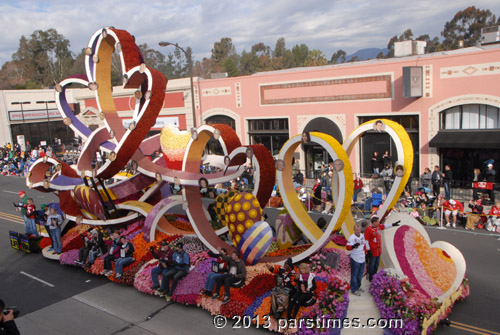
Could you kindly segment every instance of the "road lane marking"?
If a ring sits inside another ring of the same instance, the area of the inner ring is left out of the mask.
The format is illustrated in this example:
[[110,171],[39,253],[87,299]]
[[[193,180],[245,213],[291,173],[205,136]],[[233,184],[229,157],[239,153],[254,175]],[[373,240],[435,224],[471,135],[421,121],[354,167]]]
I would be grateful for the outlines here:
[[43,280],[27,273],[23,271],[20,271],[20,273],[28,277],[38,281],[50,287],[54,287],[56,286]]
[[19,216],[19,214],[14,214],[3,212],[0,211],[0,215],[7,216],[14,218],[16,218],[22,220],[22,217]]
[[[476,327],[471,325],[465,324],[459,322],[453,321],[452,320],[450,326],[456,325],[456,327],[460,326],[478,330],[484,332],[481,334],[489,334],[496,335],[500,335],[500,333],[482,328]],[[466,328],[461,328],[464,329]],[[471,331],[470,329],[469,331]]]
[[18,216],[17,215],[7,214],[9,213],[0,212],[0,218],[5,220],[21,224],[24,224],[24,220]]
[[16,196],[19,192],[4,190],[2,191],[4,192],[14,194],[16,194]]

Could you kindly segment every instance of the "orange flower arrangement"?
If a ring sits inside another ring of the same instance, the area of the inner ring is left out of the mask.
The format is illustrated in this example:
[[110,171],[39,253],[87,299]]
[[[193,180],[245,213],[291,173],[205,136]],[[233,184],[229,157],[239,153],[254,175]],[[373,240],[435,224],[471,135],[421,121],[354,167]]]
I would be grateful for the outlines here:
[[431,248],[427,242],[421,234],[417,233],[415,236],[415,248],[424,267],[427,273],[431,278],[436,286],[440,288],[442,292],[446,292],[451,286],[457,273],[455,265],[450,259],[444,259],[441,249]]

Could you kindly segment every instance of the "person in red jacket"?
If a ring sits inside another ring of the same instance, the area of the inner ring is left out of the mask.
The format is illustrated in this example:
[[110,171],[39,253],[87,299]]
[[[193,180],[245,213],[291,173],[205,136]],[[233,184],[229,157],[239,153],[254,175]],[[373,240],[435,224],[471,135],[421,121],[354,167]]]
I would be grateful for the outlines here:
[[375,215],[370,218],[371,225],[366,228],[364,234],[365,239],[368,243],[369,262],[367,271],[369,280],[372,281],[374,275],[378,272],[378,268],[380,261],[380,256],[382,251],[381,236],[380,231],[392,227],[399,226],[399,221],[392,224],[380,224],[380,218]]
[[453,217],[453,225],[452,223],[453,228],[457,228],[456,227],[457,216],[462,214],[464,210],[463,205],[458,201],[452,199],[445,201],[442,205],[444,209],[446,223],[446,227],[450,227],[450,213]]
[[488,214],[489,218],[487,222],[487,230],[490,231],[495,231],[500,225],[500,201],[497,201],[495,205],[496,206],[493,206]]
[[353,173],[354,191],[353,198],[353,202],[357,202],[357,197],[360,192],[361,192],[364,185],[363,186],[363,182],[357,173]]
[[32,198],[28,198],[27,201],[27,205],[23,206],[26,210],[26,216],[28,220],[30,226],[31,234],[38,236],[38,233],[36,225],[36,207]]

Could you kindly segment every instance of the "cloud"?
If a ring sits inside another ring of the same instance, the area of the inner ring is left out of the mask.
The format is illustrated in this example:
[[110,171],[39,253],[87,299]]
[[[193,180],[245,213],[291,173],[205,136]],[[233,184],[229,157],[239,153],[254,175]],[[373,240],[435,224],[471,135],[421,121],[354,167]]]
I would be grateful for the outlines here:
[[[231,37],[237,51],[250,50],[252,45],[262,42],[274,49],[277,38],[285,37],[288,49],[297,44],[305,43],[311,49],[320,49],[328,58],[339,48],[350,53],[362,48],[385,47],[391,36],[400,34],[410,27],[415,36],[427,33],[432,37],[439,36],[445,22],[451,19],[456,12],[469,6],[469,1],[436,1],[424,0],[411,2],[396,0],[374,2],[366,0],[310,0],[281,0],[269,1],[257,0],[246,2],[231,0],[179,0],[173,1],[151,0],[143,3],[130,0],[112,1],[46,1],[9,1],[0,3],[0,21],[5,31],[0,36],[0,65],[9,60],[18,47],[21,35],[29,36],[34,30],[54,28],[71,41],[71,50],[76,54],[86,46],[91,35],[101,27],[112,26],[127,30],[136,37],[138,43],[144,43],[165,53],[172,52],[173,48],[159,48],[158,41],[176,42],[183,47],[190,46],[197,61],[210,56],[213,44],[224,37]],[[477,0],[475,6],[484,9],[490,9],[495,15],[500,16],[500,2],[489,0]]]

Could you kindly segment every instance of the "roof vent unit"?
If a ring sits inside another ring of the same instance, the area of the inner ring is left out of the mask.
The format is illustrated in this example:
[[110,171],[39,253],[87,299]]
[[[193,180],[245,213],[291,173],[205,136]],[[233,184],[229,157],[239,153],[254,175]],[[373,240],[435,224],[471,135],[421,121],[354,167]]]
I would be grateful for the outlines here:
[[500,26],[496,24],[496,26],[485,27],[481,29],[481,44],[489,44],[496,43],[500,42]]
[[394,45],[394,53],[395,57],[401,57],[415,55],[420,55],[425,53],[425,48],[427,44],[427,42],[423,41],[405,40],[407,41],[395,42]]
[[217,79],[226,78],[228,77],[228,73],[226,72],[215,72],[217,73],[212,73],[211,75],[211,79]]

